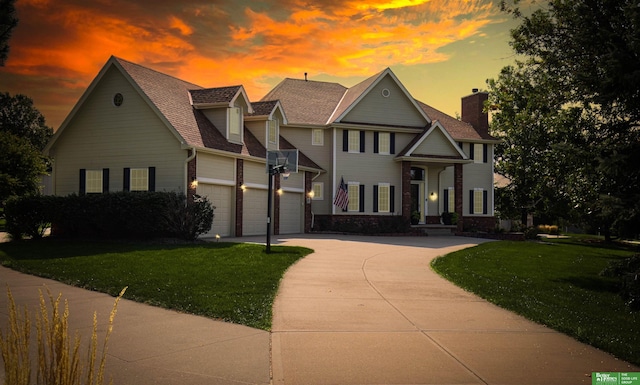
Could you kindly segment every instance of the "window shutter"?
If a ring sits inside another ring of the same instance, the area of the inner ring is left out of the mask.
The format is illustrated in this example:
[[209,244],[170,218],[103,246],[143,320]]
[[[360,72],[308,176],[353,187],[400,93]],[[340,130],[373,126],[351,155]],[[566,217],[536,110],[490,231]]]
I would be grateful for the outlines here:
[[103,171],[103,178],[102,183],[103,181],[102,192],[104,193],[108,193],[109,191],[109,170],[108,168],[104,168]]
[[474,190],[472,189],[473,190],[469,190],[469,214],[473,214],[474,212]]
[[86,169],[80,169],[79,172],[79,195],[85,195],[86,189]]
[[483,214],[488,214],[488,192],[489,191],[485,190],[483,192]]
[[124,168],[123,177],[123,191],[130,191],[130,168]]
[[374,132],[374,153],[379,153],[379,132]]
[[[359,188],[359,200],[360,205],[359,210],[360,212],[364,212],[365,210],[364,199],[365,191],[365,187],[364,185],[360,185]],[[363,133],[364,133],[364,131],[360,131]]]
[[395,133],[390,133],[390,154],[395,154]]
[[470,148],[469,153],[470,159],[474,159],[475,154],[474,153],[474,143],[471,143],[469,144]]
[[394,194],[395,190],[394,186],[390,186],[390,212],[393,213],[395,212],[395,198]]
[[457,142],[459,148],[462,149],[463,149],[463,143],[461,142]]
[[443,192],[443,212],[448,212],[449,204],[449,196],[448,189],[444,189]]
[[343,152],[348,152],[349,146],[349,137],[348,130],[343,130]]
[[363,153],[365,152],[365,131],[360,131],[360,152]]
[[156,168],[154,167],[149,167],[148,172],[148,190],[154,192],[155,190],[156,176],[156,172],[155,174]]
[[373,185],[373,212],[378,212],[378,185]]
[[485,144],[483,144],[483,162],[486,163],[488,162],[488,146],[485,142]]

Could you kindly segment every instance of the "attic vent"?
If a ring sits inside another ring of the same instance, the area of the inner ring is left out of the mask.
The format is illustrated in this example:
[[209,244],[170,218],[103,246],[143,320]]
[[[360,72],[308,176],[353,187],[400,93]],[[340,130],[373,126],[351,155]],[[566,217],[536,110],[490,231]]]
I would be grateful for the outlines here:
[[123,102],[123,95],[120,93],[116,93],[113,98],[113,105],[117,107],[121,106]]
[[382,91],[382,96],[386,98],[388,98],[390,95],[390,90],[386,88],[385,87]]

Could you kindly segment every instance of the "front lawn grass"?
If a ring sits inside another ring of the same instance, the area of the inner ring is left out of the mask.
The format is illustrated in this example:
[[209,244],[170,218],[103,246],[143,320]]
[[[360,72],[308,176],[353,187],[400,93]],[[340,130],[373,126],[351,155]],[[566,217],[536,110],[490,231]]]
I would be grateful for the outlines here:
[[527,318],[567,334],[581,341],[609,352],[620,358],[635,364],[640,364],[640,312],[631,312],[619,294],[618,280],[598,275],[610,263],[630,256],[637,250],[619,245],[610,245],[584,238],[539,242],[489,242],[435,259],[432,263],[433,269],[449,280],[491,302],[522,315]]
[[272,317],[272,306],[281,278],[289,266],[312,251],[308,248],[273,246],[270,254],[265,254],[265,247],[261,245],[228,243],[170,244],[71,241],[67,240],[44,239],[39,241],[21,241],[0,244],[0,263],[16,270],[49,278],[83,288],[117,295],[123,287],[128,286],[125,298],[153,305],[222,320],[270,331]]

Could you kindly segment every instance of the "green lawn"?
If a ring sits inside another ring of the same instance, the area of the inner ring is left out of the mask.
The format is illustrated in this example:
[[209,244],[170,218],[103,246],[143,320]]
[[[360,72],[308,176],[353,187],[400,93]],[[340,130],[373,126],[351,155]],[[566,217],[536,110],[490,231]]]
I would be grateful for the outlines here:
[[630,247],[608,246],[581,238],[573,240],[555,240],[547,242],[490,242],[438,258],[432,262],[432,266],[438,273],[458,285],[500,306],[520,314],[527,318],[565,333],[591,345],[600,348],[634,364],[640,364],[640,312],[631,312],[619,295],[618,281],[613,278],[602,277],[598,274],[611,262],[631,256],[635,252]]
[[128,286],[125,298],[154,305],[268,330],[271,326],[272,306],[281,278],[288,267],[313,250],[307,248],[272,246],[270,254],[266,254],[264,246],[251,244],[219,243],[169,245],[163,244],[103,242],[94,242],[45,239],[40,241],[20,241],[0,244],[0,263],[13,269],[50,278],[84,288],[117,295],[123,287]]

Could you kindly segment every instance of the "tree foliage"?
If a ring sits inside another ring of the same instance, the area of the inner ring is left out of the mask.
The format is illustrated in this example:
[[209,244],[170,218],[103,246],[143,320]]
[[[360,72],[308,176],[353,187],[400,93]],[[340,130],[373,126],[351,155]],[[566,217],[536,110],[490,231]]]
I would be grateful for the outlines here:
[[0,208],[9,196],[39,193],[40,177],[46,173],[49,162],[47,158],[43,156],[42,150],[53,134],[53,130],[45,124],[45,120],[41,113],[34,107],[31,99],[23,95],[11,96],[7,93],[0,93]]
[[504,68],[497,79],[488,80],[490,96],[489,105],[495,112],[492,121],[492,134],[505,140],[497,149],[497,171],[513,182],[502,195],[509,197],[520,210],[583,222],[608,234],[612,227],[635,236],[640,230],[640,99],[640,8],[637,0],[555,0],[544,3],[542,7],[529,15],[524,15],[516,8],[518,4],[502,5],[522,22],[512,33],[511,45],[519,56],[515,65]]
[[11,36],[13,29],[18,25],[18,21],[14,4],[16,0],[0,0],[0,66],[4,66],[5,62],[7,59],[9,51],[9,46],[8,42]]

